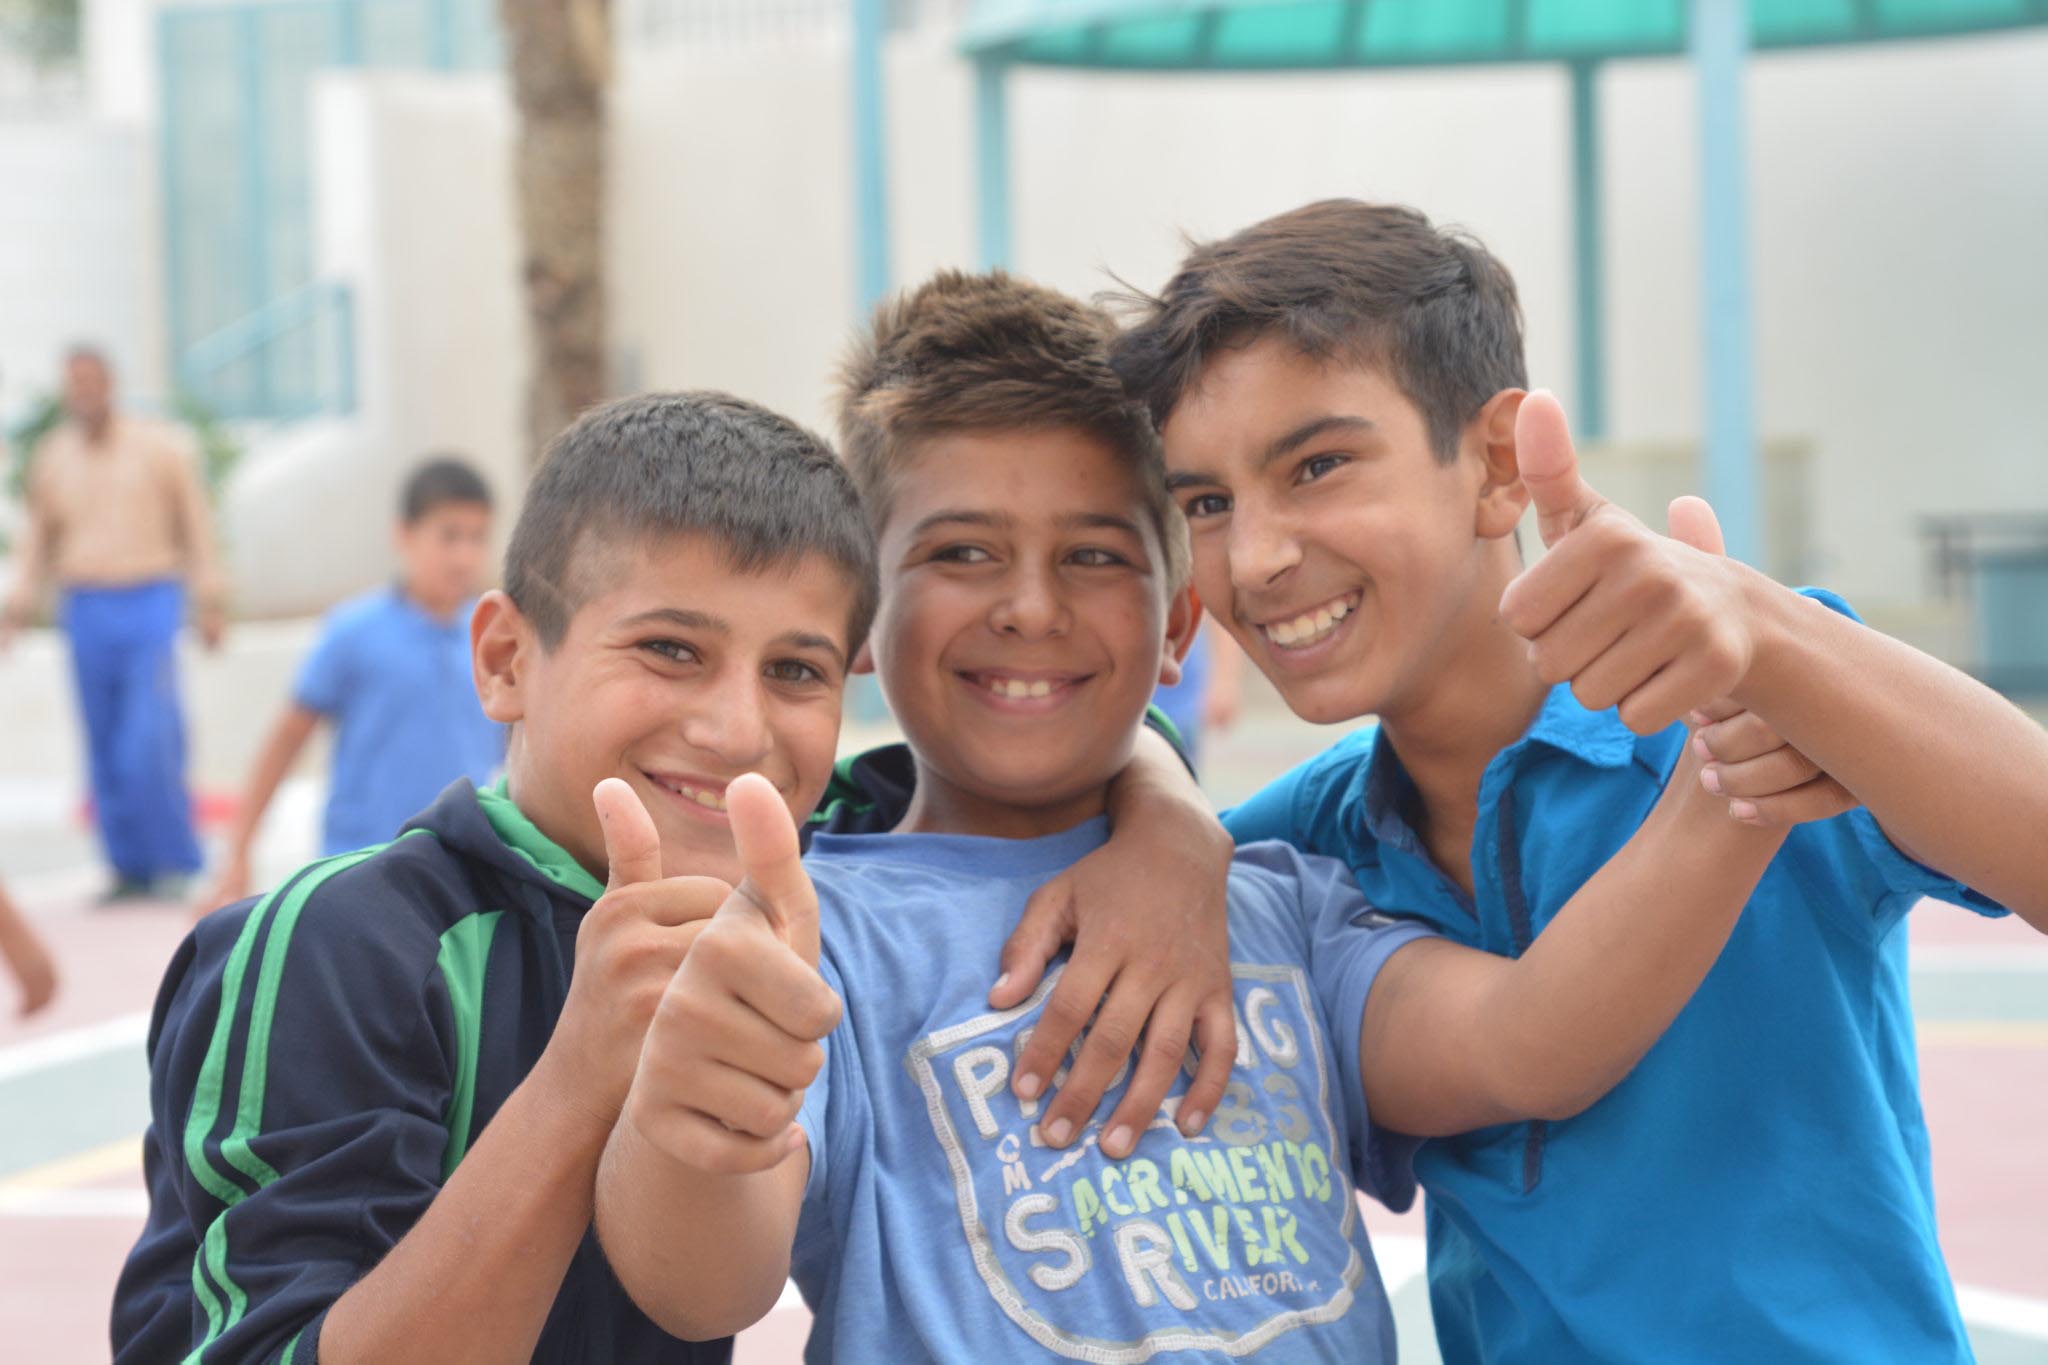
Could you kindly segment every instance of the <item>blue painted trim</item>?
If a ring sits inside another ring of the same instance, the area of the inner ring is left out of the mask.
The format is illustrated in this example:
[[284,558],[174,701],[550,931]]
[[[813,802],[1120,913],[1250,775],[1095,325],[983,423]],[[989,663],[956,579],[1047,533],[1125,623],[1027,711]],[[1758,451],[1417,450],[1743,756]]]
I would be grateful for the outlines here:
[[976,62],[975,115],[979,263],[984,270],[1010,266],[1012,255],[1012,220],[1010,146],[1006,65],[991,59]]
[[1572,416],[1573,429],[1584,438],[1599,439],[1607,434],[1604,256],[1602,213],[1601,133],[1599,126],[1599,65],[1581,61],[1570,66],[1573,148],[1573,228],[1575,265],[1577,400]]
[[852,33],[851,64],[852,119],[854,142],[857,310],[863,319],[890,290],[890,263],[882,42],[885,23],[884,0],[851,0]]
[[1704,478],[1706,495],[1718,514],[1731,556],[1756,565],[1760,556],[1758,477],[1756,467],[1753,326],[1749,255],[1744,80],[1749,31],[1745,0],[1694,0],[1690,41],[1698,81],[1700,133],[1700,231],[1702,271]]

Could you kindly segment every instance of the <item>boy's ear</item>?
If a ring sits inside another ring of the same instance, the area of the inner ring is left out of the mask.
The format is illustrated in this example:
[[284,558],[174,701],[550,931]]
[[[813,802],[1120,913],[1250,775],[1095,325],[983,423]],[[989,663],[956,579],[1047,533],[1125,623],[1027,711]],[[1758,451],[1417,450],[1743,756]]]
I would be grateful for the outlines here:
[[870,642],[864,641],[855,654],[849,666],[849,674],[858,675],[874,674],[875,666]]
[[1476,508],[1475,533],[1483,539],[1500,539],[1513,534],[1529,504],[1530,495],[1520,476],[1515,439],[1516,416],[1527,392],[1521,388],[1502,389],[1486,402],[1469,426],[1479,444],[1484,473]]
[[1163,686],[1171,686],[1181,681],[1183,662],[1191,646],[1201,620],[1201,603],[1196,590],[1189,586],[1173,595],[1169,601],[1166,623],[1166,649],[1162,655],[1159,682]]
[[483,593],[472,616],[470,631],[474,682],[483,711],[493,721],[509,724],[524,720],[523,684],[540,645],[531,623],[506,593],[496,589]]

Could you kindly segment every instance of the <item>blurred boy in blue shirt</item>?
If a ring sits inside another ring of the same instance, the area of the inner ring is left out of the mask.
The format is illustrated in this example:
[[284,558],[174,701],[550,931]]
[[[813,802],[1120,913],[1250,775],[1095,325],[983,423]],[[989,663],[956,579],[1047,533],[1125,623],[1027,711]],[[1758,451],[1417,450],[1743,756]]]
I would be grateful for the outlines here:
[[504,728],[486,717],[477,699],[471,670],[469,622],[489,551],[492,502],[489,488],[469,464],[443,455],[419,464],[403,486],[396,536],[400,578],[343,603],[330,612],[251,774],[205,909],[248,895],[251,849],[265,810],[305,744],[323,720],[335,727],[328,799],[323,820],[321,854],[326,856],[382,843],[459,776],[484,787],[502,762]]

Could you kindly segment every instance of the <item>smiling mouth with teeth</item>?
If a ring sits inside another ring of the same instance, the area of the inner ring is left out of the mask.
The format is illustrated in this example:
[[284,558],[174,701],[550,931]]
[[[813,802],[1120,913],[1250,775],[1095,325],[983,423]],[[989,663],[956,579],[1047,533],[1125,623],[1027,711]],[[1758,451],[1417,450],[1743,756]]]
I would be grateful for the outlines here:
[[707,809],[722,813],[727,809],[723,793],[684,783],[664,781],[656,777],[655,783],[668,791]]
[[1048,697],[1068,686],[1073,680],[1063,679],[1056,682],[1042,678],[1029,680],[995,675],[970,675],[965,675],[972,684],[984,688],[995,697],[1006,699],[1040,699]]
[[1281,648],[1299,649],[1318,643],[1332,633],[1341,621],[1359,606],[1361,592],[1353,591],[1291,618],[1257,627],[1269,642]]

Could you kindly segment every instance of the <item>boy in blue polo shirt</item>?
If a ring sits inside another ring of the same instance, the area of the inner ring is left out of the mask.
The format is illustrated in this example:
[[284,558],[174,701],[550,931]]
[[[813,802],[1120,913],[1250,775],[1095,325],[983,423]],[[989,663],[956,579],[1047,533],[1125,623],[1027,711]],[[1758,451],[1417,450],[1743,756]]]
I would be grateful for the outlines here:
[[498,768],[504,755],[504,728],[486,717],[477,699],[470,666],[469,618],[489,554],[492,495],[469,464],[445,455],[422,462],[404,483],[395,535],[400,579],[343,603],[330,614],[252,771],[204,908],[219,906],[249,894],[251,850],[263,817],[280,783],[323,720],[334,725],[333,753],[320,850],[325,857],[381,843],[459,776],[483,786]]
[[[1701,990],[1625,1081],[1576,1118],[1492,1126],[1424,1145],[1415,1164],[1428,1198],[1431,1300],[1447,1361],[1962,1361],[1971,1354],[1938,1246],[1907,990],[1905,912],[1926,896],[2048,927],[2048,735],[1965,675],[1861,626],[1835,596],[1793,592],[1722,556],[1704,503],[1674,504],[1672,538],[1656,535],[1584,486],[1555,400],[1525,391],[1519,312],[1511,277],[1484,249],[1403,208],[1327,201],[1196,248],[1118,342],[1118,369],[1160,422],[1170,480],[1189,522],[1200,596],[1299,715],[1323,723],[1378,717],[1224,816],[1231,834],[1343,857],[1378,911],[1423,922],[1452,940],[1518,958],[1550,937],[1557,908],[1630,837],[1687,747],[1708,761],[1698,779],[1739,821],[1792,830]],[[1514,528],[1532,500],[1549,554],[1524,571]],[[1163,897],[1191,895],[1186,867],[1145,869]],[[1035,965],[1015,956],[998,997],[1035,986]],[[1748,711],[1694,709],[1721,695]],[[1142,906],[1094,910],[1136,922]]]
[[[1156,432],[1107,367],[1108,319],[1062,295],[1001,275],[943,275],[885,306],[844,372],[845,453],[876,529],[883,584],[871,658],[910,742],[917,792],[892,833],[819,834],[801,868],[783,804],[736,781],[725,794],[748,881],[698,938],[658,1009],[599,1178],[598,1229],[625,1286],[659,1323],[691,1338],[738,1329],[768,1310],[792,1269],[816,1316],[808,1358],[910,1362],[1054,1357],[1130,1361],[1208,1353],[1281,1361],[1391,1361],[1391,1321],[1351,1190],[1405,1207],[1411,1143],[1384,1130],[1449,1131],[1511,1117],[1576,1112],[1627,1071],[1705,972],[1781,835],[1738,827],[1686,774],[1666,793],[1642,838],[1579,895],[1540,950],[1512,963],[1372,913],[1339,864],[1273,844],[1240,850],[1228,876],[1228,965],[1238,1040],[1203,1029],[1198,1059],[1158,1020],[1111,1087],[1114,1103],[1163,1068],[1168,1098],[1131,1127],[1092,1125],[1082,1138],[1009,1089],[1013,1060],[1042,1022],[1052,982],[1014,1009],[988,1009],[984,974],[1034,889],[1104,844],[1109,783],[1131,753],[1153,685],[1172,681],[1195,624],[1181,527],[1167,494]],[[1174,918],[1152,915],[1154,942],[1174,933]]]

